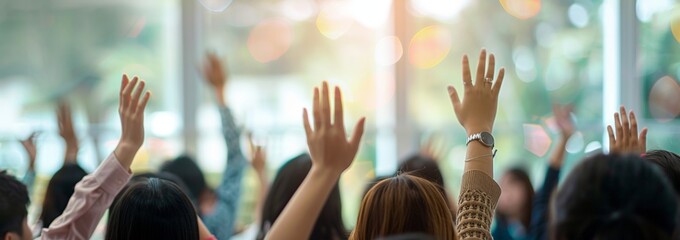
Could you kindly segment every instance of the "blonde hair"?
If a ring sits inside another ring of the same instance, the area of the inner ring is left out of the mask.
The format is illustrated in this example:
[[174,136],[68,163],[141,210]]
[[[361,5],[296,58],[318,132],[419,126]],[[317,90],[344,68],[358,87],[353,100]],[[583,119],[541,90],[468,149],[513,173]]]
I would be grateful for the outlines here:
[[424,179],[406,174],[386,179],[378,183],[368,191],[362,201],[356,225],[350,236],[349,240],[367,240],[399,234],[412,233],[420,233],[427,234],[437,239],[455,239],[454,222],[446,201],[442,195],[440,187]]

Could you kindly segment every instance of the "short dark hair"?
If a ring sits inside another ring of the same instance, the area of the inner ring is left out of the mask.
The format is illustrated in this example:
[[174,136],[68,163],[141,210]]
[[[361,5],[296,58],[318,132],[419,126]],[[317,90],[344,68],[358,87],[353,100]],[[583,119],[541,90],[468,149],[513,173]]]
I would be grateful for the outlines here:
[[400,165],[398,174],[404,173],[408,173],[410,175],[419,177],[437,184],[443,188],[445,185],[443,177],[437,162],[433,159],[419,154],[417,154],[410,157],[404,161]]
[[7,233],[16,233],[20,236],[23,236],[22,225],[27,216],[27,207],[30,202],[28,192],[26,186],[3,170],[0,173],[0,238],[4,238]]
[[48,184],[44,199],[41,213],[39,218],[42,222],[42,226],[46,228],[58,217],[62,214],[75,190],[75,186],[87,175],[87,172],[81,168],[78,164],[68,163],[65,164],[53,175]]
[[199,239],[197,214],[191,201],[177,185],[169,181],[156,178],[149,178],[148,180],[132,183],[118,198],[111,211],[105,239],[109,240],[126,239]]
[[678,205],[676,196],[669,182],[657,167],[635,155],[609,155],[599,154],[594,156],[587,158],[572,170],[554,197],[551,208],[552,214],[551,221],[552,239],[566,240],[577,239],[653,239],[657,240],[670,239],[676,225],[676,217]]
[[676,194],[680,194],[680,156],[672,152],[664,150],[653,150],[649,151],[643,155],[643,159],[644,159],[657,165],[660,167],[673,186],[676,192]]
[[[310,170],[312,165],[311,159],[308,154],[302,154],[289,161],[281,167],[272,184],[265,200],[262,212],[262,220],[257,239],[264,239],[269,229],[274,223],[290,200]],[[346,239],[348,233],[344,225],[342,218],[342,206],[338,184],[335,184],[322,210],[317,219],[309,239]]]
[[166,162],[161,168],[159,172],[167,172],[173,174],[181,179],[185,183],[189,190],[188,194],[191,200],[196,204],[201,194],[207,187],[206,181],[203,173],[199,167],[194,160],[190,156],[183,155],[171,161]]
[[[524,191],[524,198],[525,202],[521,205],[521,213],[520,220],[526,232],[530,231],[530,225],[533,207],[533,200],[535,192],[529,176],[527,172],[523,168],[519,167],[514,167],[507,170],[504,174],[505,175],[510,177],[521,185]],[[506,213],[499,211],[499,208],[496,208],[497,217],[503,221],[507,221],[507,217]]]

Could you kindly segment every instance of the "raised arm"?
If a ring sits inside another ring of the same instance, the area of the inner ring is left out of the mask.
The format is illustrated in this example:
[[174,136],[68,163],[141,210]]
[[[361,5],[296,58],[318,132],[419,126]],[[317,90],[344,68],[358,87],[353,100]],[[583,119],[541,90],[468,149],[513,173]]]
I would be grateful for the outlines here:
[[268,192],[269,188],[269,181],[267,177],[266,170],[266,151],[264,147],[259,145],[255,144],[252,139],[252,135],[249,134],[249,141],[251,156],[251,164],[257,175],[259,184],[259,188],[258,195],[256,201],[255,222],[258,226],[261,223],[262,211],[266,196]]
[[29,195],[32,195],[33,187],[35,180],[35,163],[37,154],[36,141],[35,139],[38,134],[37,132],[33,132],[29,137],[25,139],[20,141],[26,152],[28,157],[28,165],[26,173],[22,179],[22,184],[26,185]]
[[348,141],[343,121],[343,109],[340,89],[335,86],[335,104],[333,117],[331,113],[328,84],[324,81],[320,99],[318,87],[314,91],[313,111],[314,127],[310,125],[306,108],[303,112],[303,119],[310,155],[312,159],[312,167],[300,186],[273,225],[266,238],[271,239],[308,239],[319,215],[330,193],[343,171],[349,167],[355,158],[364,131],[365,117],[358,121],[353,134]]
[[464,172],[459,200],[457,231],[460,239],[491,239],[490,228],[494,211],[500,194],[500,188],[492,178],[493,174],[494,141],[491,135],[497,110],[498,97],[504,76],[504,69],[501,68],[494,84],[495,66],[495,59],[493,54],[489,55],[487,67],[487,59],[486,50],[482,50],[480,55],[474,84],[469,65],[467,54],[463,58],[463,72],[464,98],[461,102],[456,89],[449,85],[448,90],[457,119],[465,129],[468,137],[467,152],[465,160]]
[[62,215],[53,221],[49,228],[43,229],[41,239],[89,239],[104,213],[111,204],[114,198],[129,180],[131,176],[130,167],[134,157],[144,141],[144,111],[151,95],[149,91],[144,92],[144,82],[135,77],[131,81],[124,74],[120,94],[119,111],[122,128],[122,134],[118,144],[114,151],[95,171],[84,178],[76,185],[74,193]]
[[202,216],[206,226],[219,239],[227,239],[231,237],[236,220],[238,207],[240,200],[243,176],[248,163],[241,150],[240,137],[241,133],[240,129],[236,126],[234,118],[226,103],[223,89],[227,86],[228,76],[222,64],[214,54],[208,54],[207,61],[203,68],[205,78],[215,94],[221,117],[224,137],[228,151],[226,168],[223,174],[221,183],[216,190],[217,201],[213,207],[211,212],[203,212]]
[[73,125],[72,117],[72,113],[69,105],[65,102],[61,102],[58,107],[57,112],[57,116],[59,131],[60,136],[62,137],[66,145],[66,149],[64,159],[64,164],[77,164],[77,156],[79,148],[78,139],[77,139]]
[[548,240],[548,210],[551,194],[556,189],[559,179],[560,170],[564,160],[566,152],[566,146],[569,139],[575,131],[575,127],[571,117],[573,107],[569,105],[565,106],[558,105],[554,105],[553,110],[557,125],[560,131],[560,138],[553,150],[549,160],[549,166],[546,173],[542,187],[537,192],[534,196],[532,208],[532,214],[529,233],[531,239],[538,240]]
[[611,125],[607,125],[609,140],[609,153],[626,154],[641,154],[646,152],[646,139],[648,128],[643,128],[638,134],[638,125],[636,117],[632,110],[628,115],[624,106],[620,106],[620,112],[614,114],[615,126],[615,132]]

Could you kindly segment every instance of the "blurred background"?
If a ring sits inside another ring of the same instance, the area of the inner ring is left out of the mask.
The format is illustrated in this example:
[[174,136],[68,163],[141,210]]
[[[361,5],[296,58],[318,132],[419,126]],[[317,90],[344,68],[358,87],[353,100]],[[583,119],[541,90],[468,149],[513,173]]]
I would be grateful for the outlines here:
[[[115,148],[120,132],[117,111],[117,93],[122,72],[143,77],[154,95],[147,112],[147,140],[135,161],[134,171],[155,170],[165,161],[184,153],[195,156],[214,187],[219,181],[226,162],[226,151],[214,97],[197,71],[207,52],[215,52],[229,67],[231,80],[227,90],[227,99],[239,122],[267,147],[269,173],[273,176],[280,165],[307,149],[300,116],[303,108],[311,106],[312,87],[326,79],[344,90],[347,121],[367,116],[367,131],[357,159],[341,181],[345,219],[349,227],[354,223],[364,183],[375,176],[392,174],[399,160],[415,152],[431,137],[444,151],[442,162],[450,190],[457,192],[463,167],[466,134],[457,122],[446,91],[447,84],[462,88],[460,58],[467,53],[475,58],[482,47],[496,54],[497,65],[507,69],[495,131],[498,153],[495,162],[496,172],[518,165],[528,169],[535,184],[542,180],[547,158],[557,135],[551,104],[574,104],[573,117],[580,131],[568,141],[567,171],[586,154],[607,148],[604,130],[621,103],[637,111],[642,125],[649,127],[648,149],[661,148],[678,152],[680,145],[673,137],[680,134],[680,83],[680,0],[510,0],[488,1],[462,0],[50,0],[0,0],[0,167],[22,176],[28,159],[18,141],[36,130],[41,132],[38,142],[36,198],[44,191],[46,181],[62,165],[64,146],[57,132],[55,109],[57,100],[66,99],[72,104],[80,146],[78,162],[90,172]],[[244,209],[252,209],[257,184],[253,172],[245,179]],[[240,223],[251,223],[253,211],[240,211]]]

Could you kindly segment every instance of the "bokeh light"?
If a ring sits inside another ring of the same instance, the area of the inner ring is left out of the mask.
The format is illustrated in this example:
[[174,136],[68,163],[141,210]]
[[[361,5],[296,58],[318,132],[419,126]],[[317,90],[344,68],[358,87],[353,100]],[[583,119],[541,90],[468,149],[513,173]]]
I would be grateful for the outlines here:
[[674,37],[677,42],[680,42],[680,8],[675,7],[672,11],[672,13],[670,17],[670,25],[672,33]]
[[445,28],[437,26],[429,26],[422,29],[415,34],[411,40],[409,47],[409,62],[415,66],[422,69],[432,68],[440,63],[448,54],[451,48],[452,41],[450,32]]
[[422,16],[432,17],[441,20],[446,20],[450,19],[463,10],[470,0],[411,0],[410,3],[411,8],[418,14]]
[[649,22],[652,18],[657,12],[666,10],[671,8],[673,4],[673,0],[636,0],[636,14],[638,18],[641,22]]
[[275,60],[282,56],[291,46],[293,36],[292,31],[289,25],[286,21],[278,19],[270,19],[262,22],[253,28],[250,33],[248,38],[247,45],[249,51],[253,58],[259,62],[264,63]]
[[391,4],[392,0],[372,0],[368,1],[364,0],[352,0],[351,7],[351,11],[353,14],[355,20],[362,25],[371,28],[376,28],[386,23],[389,17]]
[[588,154],[589,153],[602,149],[602,144],[598,141],[593,141],[589,143],[585,146],[584,153]]
[[349,7],[345,2],[334,1],[332,2],[326,2],[319,13],[316,21],[316,25],[321,34],[330,39],[336,39],[344,35],[351,27],[353,23],[352,14]]
[[287,0],[285,1],[281,1],[278,8],[280,13],[288,18],[292,20],[299,21],[307,20],[315,14],[318,10],[318,6],[316,2],[311,0]]
[[649,110],[652,115],[657,121],[664,122],[670,121],[680,115],[680,86],[677,81],[677,80],[669,76],[664,76],[655,82],[650,91],[649,96]]
[[507,13],[519,19],[527,19],[531,18],[535,16],[540,12],[541,8],[541,0],[499,0],[502,6]]
[[580,4],[576,3],[573,3],[568,9],[568,17],[571,23],[575,26],[579,28],[582,28],[588,25],[589,21],[589,16],[587,11],[585,7]]
[[200,3],[208,10],[215,12],[222,12],[228,8],[231,4],[233,0],[199,0]]
[[524,136],[524,147],[530,152],[535,155],[539,157],[543,157],[548,151],[551,145],[552,141],[550,137],[542,126],[537,124],[523,124]]
[[567,143],[566,147],[565,147],[567,152],[574,154],[580,153],[584,148],[585,143],[584,136],[581,132],[575,132],[570,138]]
[[521,46],[514,49],[512,55],[515,66],[515,71],[519,79],[525,82],[532,82],[536,79],[537,75],[537,70],[536,72],[535,64],[534,55],[531,49],[525,46]]
[[394,64],[399,61],[403,54],[403,47],[401,42],[399,38],[395,36],[387,36],[382,38],[376,43],[375,54],[375,59],[377,64],[382,66],[386,66]]

